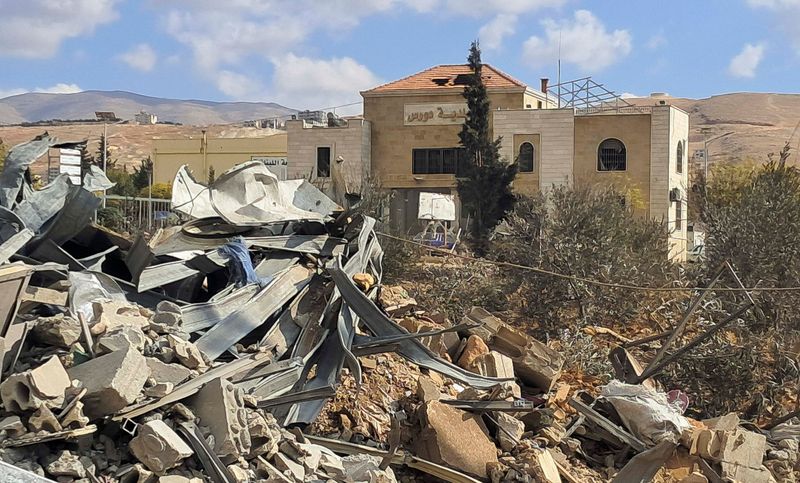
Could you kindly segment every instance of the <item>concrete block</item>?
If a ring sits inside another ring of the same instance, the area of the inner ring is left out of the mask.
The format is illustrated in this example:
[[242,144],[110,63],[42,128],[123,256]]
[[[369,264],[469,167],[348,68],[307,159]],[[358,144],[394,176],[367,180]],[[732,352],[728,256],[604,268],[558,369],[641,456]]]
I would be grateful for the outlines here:
[[757,433],[740,429],[733,431],[723,431],[720,438],[720,449],[716,459],[719,461],[733,463],[751,468],[759,468],[762,464],[764,454],[766,447],[766,436],[762,434]]
[[56,478],[61,477],[84,478],[88,475],[85,468],[79,457],[66,450],[62,450],[57,457],[51,460],[45,467],[48,474]]
[[133,326],[121,326],[104,332],[102,336],[98,338],[95,344],[95,352],[100,355],[122,350],[129,346],[134,348],[139,351],[143,350],[148,339],[142,330]]
[[214,452],[228,464],[242,455],[250,453],[251,441],[248,426],[247,412],[244,407],[243,393],[229,381],[220,378],[207,383],[191,400],[190,405],[200,420],[200,424],[209,428],[215,439]]
[[303,466],[282,453],[277,453],[274,457],[273,461],[276,468],[291,479],[300,482],[304,481],[305,475],[305,470]]
[[128,347],[126,349],[104,355],[71,368],[68,372],[70,378],[79,380],[86,389],[87,393],[82,400],[85,406],[86,415],[93,420],[112,414],[134,402],[141,392],[150,373],[144,356],[134,348]]
[[146,360],[147,365],[150,370],[150,377],[154,379],[158,383],[171,383],[175,387],[190,377],[191,373],[191,370],[179,364],[167,364],[155,358],[147,357]]
[[184,458],[191,456],[193,452],[189,445],[162,420],[154,420],[141,425],[137,435],[130,441],[129,448],[132,454],[149,469],[158,474],[163,474],[163,472],[180,464]]
[[58,408],[63,404],[65,391],[71,384],[70,377],[57,356],[52,356],[47,362],[33,369],[9,376],[0,386],[0,397],[7,412],[20,413],[31,410],[35,410],[43,406],[53,409]]
[[478,373],[485,376],[501,378],[509,378],[513,379],[515,377],[513,363],[511,358],[496,351],[490,351],[489,353],[482,356],[477,359],[475,364],[478,370]]
[[136,305],[121,301],[105,301],[103,302],[95,302],[93,306],[96,317],[96,321],[95,325],[100,327],[107,331],[122,326],[132,326],[144,330],[149,324],[149,311]]

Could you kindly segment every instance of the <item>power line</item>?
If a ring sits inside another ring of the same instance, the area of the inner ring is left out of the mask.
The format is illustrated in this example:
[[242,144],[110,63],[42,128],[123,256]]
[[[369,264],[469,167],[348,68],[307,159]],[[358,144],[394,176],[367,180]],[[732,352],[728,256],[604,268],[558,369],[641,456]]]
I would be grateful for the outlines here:
[[490,260],[477,258],[426,245],[415,241],[380,232],[375,232],[380,236],[396,240],[405,243],[418,246],[428,250],[449,256],[475,262],[524,270],[531,271],[554,277],[571,280],[604,287],[651,292],[692,292],[696,291],[739,292],[777,292],[800,291],[800,287],[754,287],[750,288],[728,287],[649,287],[600,281],[556,272],[544,269],[508,262]]

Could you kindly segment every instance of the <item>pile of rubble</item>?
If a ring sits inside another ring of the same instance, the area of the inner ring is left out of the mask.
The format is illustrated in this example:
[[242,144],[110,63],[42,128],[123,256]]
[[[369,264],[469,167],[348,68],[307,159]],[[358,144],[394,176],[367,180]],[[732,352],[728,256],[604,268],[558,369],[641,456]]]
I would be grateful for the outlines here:
[[740,422],[734,414],[703,422],[684,418],[685,396],[661,392],[651,378],[637,384],[613,381],[592,394],[576,390],[562,381],[563,355],[477,307],[456,324],[433,312],[421,310],[402,288],[382,285],[382,251],[371,218],[341,208],[304,180],[279,181],[261,163],[246,163],[229,170],[208,187],[195,182],[183,168],[173,186],[173,207],[187,222],[132,241],[89,222],[100,201],[92,192],[112,186],[102,172],[91,170],[77,187],[64,174],[40,190],[32,190],[27,167],[56,141],[44,136],[11,150],[0,178],[0,349],[1,359],[0,470],[4,481],[59,481],[148,483],[282,481],[409,482],[432,477],[447,481],[648,482],[795,481],[800,427],[787,420],[767,432]]

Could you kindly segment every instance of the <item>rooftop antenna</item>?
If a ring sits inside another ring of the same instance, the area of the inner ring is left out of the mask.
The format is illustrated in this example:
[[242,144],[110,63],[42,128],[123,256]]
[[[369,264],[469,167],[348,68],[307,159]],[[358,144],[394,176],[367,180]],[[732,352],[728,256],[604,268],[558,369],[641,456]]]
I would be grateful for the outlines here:
[[558,102],[558,108],[562,107],[561,106],[561,30],[559,30],[558,58],[557,67],[557,78],[558,90],[557,94]]

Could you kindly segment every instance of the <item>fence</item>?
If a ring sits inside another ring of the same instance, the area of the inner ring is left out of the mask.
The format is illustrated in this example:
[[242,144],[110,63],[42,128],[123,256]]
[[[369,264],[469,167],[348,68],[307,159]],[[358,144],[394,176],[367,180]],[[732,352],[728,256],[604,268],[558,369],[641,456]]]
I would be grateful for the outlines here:
[[98,218],[104,218],[99,222],[119,232],[138,233],[145,230],[151,230],[171,225],[177,223],[177,217],[172,210],[170,200],[154,198],[127,197],[116,195],[106,195],[106,209],[101,211]]

